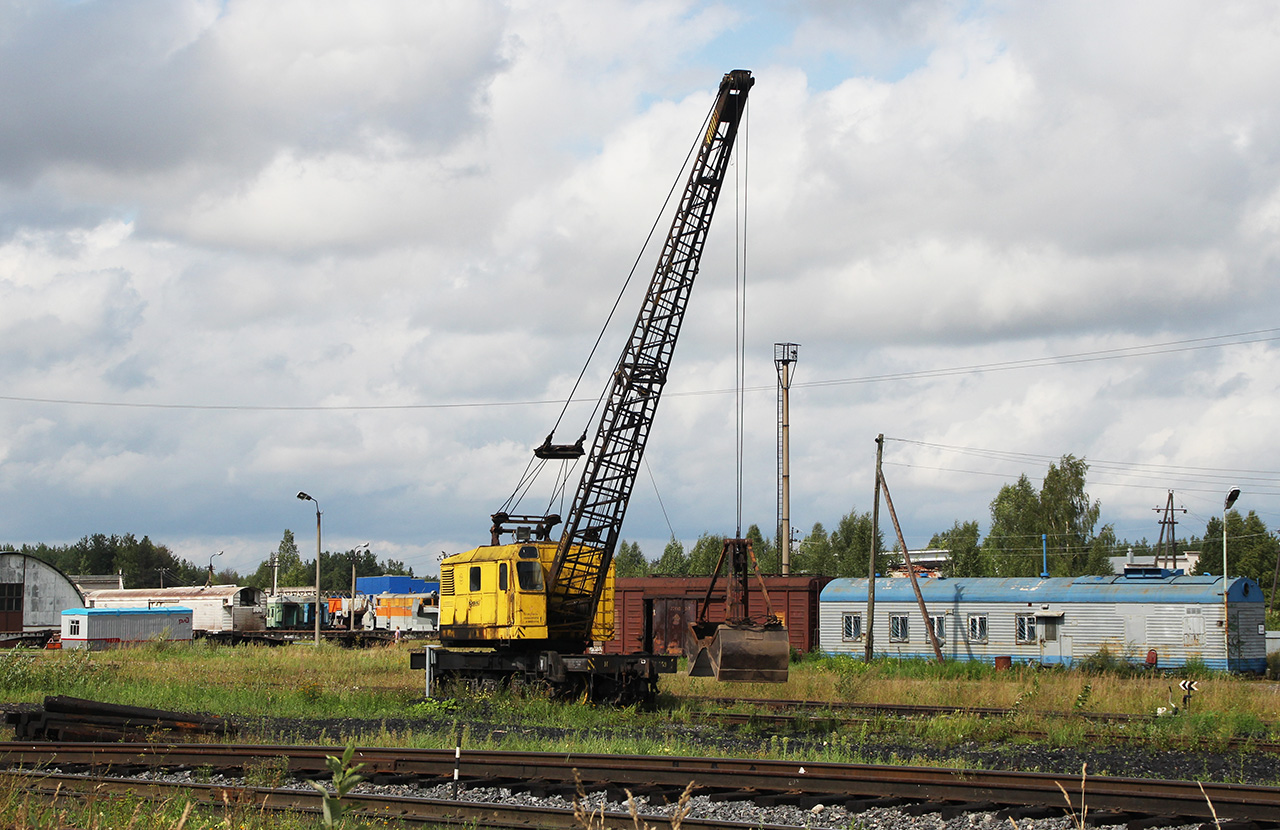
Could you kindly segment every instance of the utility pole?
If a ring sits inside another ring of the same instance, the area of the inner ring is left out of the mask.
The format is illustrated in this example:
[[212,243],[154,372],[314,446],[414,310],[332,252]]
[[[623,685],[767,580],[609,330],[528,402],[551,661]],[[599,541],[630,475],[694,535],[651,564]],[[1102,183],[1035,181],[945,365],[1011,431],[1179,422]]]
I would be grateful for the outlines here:
[[[1169,489],[1166,504],[1163,508],[1157,507],[1152,509],[1163,514],[1160,520],[1161,529],[1160,536],[1155,549],[1154,564],[1158,566],[1167,561],[1170,568],[1176,569],[1178,555],[1176,543],[1176,523],[1175,512],[1187,513],[1186,508],[1175,508],[1173,491]],[[1166,543],[1166,525],[1168,529],[1168,538]]]
[[798,345],[793,343],[775,343],[775,367],[778,378],[778,534],[781,575],[790,575],[791,550],[789,444],[789,391],[791,383],[791,366],[798,361]]
[[882,477],[883,434],[879,434],[876,439],[875,493],[873,499],[873,508],[868,577],[867,623],[865,633],[865,647],[864,658],[866,662],[872,662],[874,654],[874,644],[873,640],[876,568],[878,551],[880,493]]
[[880,479],[880,487],[903,554],[904,561],[917,600],[918,606],[936,658],[939,663],[944,662],[944,657],[930,616],[921,591],[914,567],[911,562],[909,551],[894,509],[887,483],[881,474]]

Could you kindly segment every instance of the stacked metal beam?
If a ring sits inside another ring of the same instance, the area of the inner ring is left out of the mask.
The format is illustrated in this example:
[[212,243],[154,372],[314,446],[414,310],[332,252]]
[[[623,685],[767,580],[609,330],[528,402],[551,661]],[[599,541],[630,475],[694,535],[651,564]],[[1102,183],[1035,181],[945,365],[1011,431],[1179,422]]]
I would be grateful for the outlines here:
[[225,719],[213,716],[120,705],[62,696],[45,696],[43,707],[30,711],[8,713],[5,720],[15,728],[15,740],[80,741],[141,741],[158,739],[171,740],[211,734],[225,735],[234,733],[235,727]]

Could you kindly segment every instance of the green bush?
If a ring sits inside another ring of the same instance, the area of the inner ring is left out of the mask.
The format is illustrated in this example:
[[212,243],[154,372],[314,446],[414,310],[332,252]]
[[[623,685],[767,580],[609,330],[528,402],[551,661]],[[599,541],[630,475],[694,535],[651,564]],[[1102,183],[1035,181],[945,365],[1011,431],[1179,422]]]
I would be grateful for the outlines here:
[[1097,675],[1110,675],[1122,677],[1129,677],[1137,675],[1141,669],[1120,655],[1113,653],[1104,645],[1099,651],[1081,661],[1079,668],[1083,673]]

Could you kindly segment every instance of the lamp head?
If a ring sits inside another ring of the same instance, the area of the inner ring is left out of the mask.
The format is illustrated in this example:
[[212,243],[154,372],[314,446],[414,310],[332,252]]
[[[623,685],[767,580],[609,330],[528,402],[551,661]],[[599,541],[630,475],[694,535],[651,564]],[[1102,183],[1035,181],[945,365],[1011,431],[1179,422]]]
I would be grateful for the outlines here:
[[1237,487],[1233,487],[1226,496],[1224,503],[1224,510],[1230,509],[1241,494],[1241,490]]
[[313,501],[312,497],[304,492],[299,491],[297,495],[297,499],[307,501]]

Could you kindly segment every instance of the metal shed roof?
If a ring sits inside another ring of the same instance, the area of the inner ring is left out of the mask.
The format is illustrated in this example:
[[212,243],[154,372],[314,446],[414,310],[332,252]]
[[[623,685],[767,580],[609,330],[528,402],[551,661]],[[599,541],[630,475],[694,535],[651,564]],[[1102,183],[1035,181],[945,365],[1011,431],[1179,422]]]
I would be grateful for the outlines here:
[[175,615],[183,613],[190,614],[194,611],[190,608],[179,606],[164,606],[148,608],[81,608],[69,609],[62,611],[62,616],[116,616],[146,614],[161,615]]
[[87,601],[104,600],[138,600],[144,604],[149,600],[177,600],[220,598],[226,601],[231,601],[243,591],[255,603],[261,600],[262,590],[253,587],[233,585],[213,585],[207,586],[127,589],[105,589],[89,591],[85,594]]
[[[1153,602],[1222,603],[1222,577],[1208,575],[1194,576],[1178,575],[1134,578],[1119,575],[1065,578],[919,578],[919,584],[925,603],[1000,602],[1049,603],[1080,602],[1149,603]],[[868,579],[835,579],[821,591],[821,601],[866,601]],[[876,579],[876,600],[890,602],[914,602],[916,597],[907,576]],[[1228,599],[1230,603],[1263,602],[1263,594],[1257,583],[1249,579],[1237,577],[1228,579]]]

